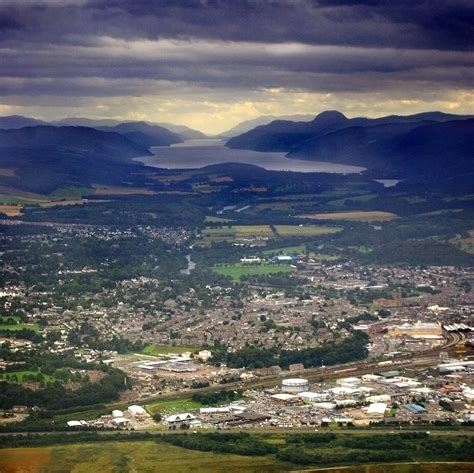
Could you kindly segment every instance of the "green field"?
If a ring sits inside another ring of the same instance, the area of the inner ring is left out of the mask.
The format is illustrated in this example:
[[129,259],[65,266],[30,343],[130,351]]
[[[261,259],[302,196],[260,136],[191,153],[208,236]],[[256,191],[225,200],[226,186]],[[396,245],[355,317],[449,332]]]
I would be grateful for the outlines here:
[[146,409],[152,414],[154,414],[158,412],[163,413],[178,413],[187,412],[191,410],[198,409],[204,406],[199,402],[192,400],[189,396],[189,398],[176,399],[172,400],[166,399],[155,401],[145,405]]
[[244,276],[250,276],[271,274],[280,273],[288,273],[294,270],[288,265],[267,264],[253,265],[245,265],[238,263],[237,264],[222,266],[217,266],[213,268],[213,271],[219,274],[230,277],[235,280],[240,280]]
[[283,254],[292,255],[297,255],[304,254],[306,250],[305,245],[299,245],[295,246],[292,246],[279,248],[268,250],[263,251],[262,254],[265,255],[279,255]]
[[77,444],[49,447],[31,448],[16,448],[2,449],[0,457],[0,472],[5,473],[62,473],[66,472],[83,473],[99,472],[104,473],[134,472],[147,473],[204,473],[213,472],[218,473],[239,472],[256,473],[274,472],[281,471],[271,457],[250,457],[228,454],[219,454],[189,450],[154,441],[131,442],[114,442],[109,442]]
[[0,316],[0,324],[8,325],[10,320],[12,320],[16,323],[18,323],[20,321],[20,317],[18,316]]
[[376,211],[341,211],[339,212],[317,213],[299,215],[301,216],[298,217],[303,218],[317,220],[336,220],[359,221],[363,222],[382,221],[389,221],[398,217],[395,214],[390,212]]
[[339,227],[321,226],[310,226],[288,225],[275,225],[275,228],[278,235],[283,236],[316,236],[328,234],[337,233],[343,229]]
[[93,194],[94,190],[92,188],[84,187],[76,187],[72,186],[70,187],[66,187],[57,189],[49,196],[55,200],[60,199],[77,199],[83,197],[84,195],[88,195]]
[[[25,377],[31,375],[38,375],[39,371],[38,370],[34,371],[28,370],[17,370],[19,371],[14,371],[2,373],[0,373],[0,380],[8,379],[7,378],[7,374],[11,380],[11,376],[15,375],[17,377],[18,381],[19,382],[23,382]],[[47,383],[56,381],[56,378],[53,376],[45,374],[43,374],[44,380]]]
[[269,225],[235,225],[233,226],[224,227],[218,228],[205,228],[202,232],[203,236],[217,238],[215,237],[234,238],[243,238],[263,236],[270,237],[273,235],[273,231]]
[[39,324],[33,323],[35,324],[27,323],[18,323],[16,324],[0,324],[0,331],[7,330],[13,331],[17,331],[25,329],[32,330],[36,332],[40,332],[40,328]]
[[174,354],[181,354],[187,352],[193,352],[200,349],[200,347],[194,346],[179,346],[167,345],[151,344],[147,344],[142,351],[142,353],[147,355],[156,356]]
[[231,221],[233,220],[224,218],[213,216],[206,216],[205,219],[205,223],[224,223],[233,222]]

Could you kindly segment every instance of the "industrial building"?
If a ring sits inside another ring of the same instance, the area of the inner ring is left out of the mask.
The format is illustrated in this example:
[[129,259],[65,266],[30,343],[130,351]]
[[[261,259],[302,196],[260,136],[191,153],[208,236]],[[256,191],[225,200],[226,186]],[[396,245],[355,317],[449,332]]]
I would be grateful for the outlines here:
[[301,378],[291,378],[287,379],[283,379],[281,387],[282,392],[294,394],[304,392],[309,390],[309,383],[307,379]]

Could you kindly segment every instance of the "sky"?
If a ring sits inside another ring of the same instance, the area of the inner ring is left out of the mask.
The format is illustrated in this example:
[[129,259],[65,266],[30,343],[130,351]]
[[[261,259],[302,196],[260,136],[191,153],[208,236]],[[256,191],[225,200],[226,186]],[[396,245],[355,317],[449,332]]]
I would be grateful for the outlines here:
[[413,113],[435,110],[461,114],[474,113],[474,0],[86,0],[0,0],[0,115],[18,114],[46,119],[55,119],[73,116],[166,122],[186,125],[210,134],[222,132],[242,121],[265,115],[317,114],[325,110],[338,110],[350,117]]

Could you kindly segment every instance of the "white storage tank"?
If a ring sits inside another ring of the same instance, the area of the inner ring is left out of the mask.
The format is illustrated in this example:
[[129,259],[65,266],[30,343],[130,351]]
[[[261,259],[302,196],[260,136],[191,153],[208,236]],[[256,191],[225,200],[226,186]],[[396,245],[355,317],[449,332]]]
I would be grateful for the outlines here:
[[284,379],[282,382],[282,392],[291,393],[297,393],[304,392],[309,390],[309,383],[307,379],[301,378],[291,378],[289,379]]

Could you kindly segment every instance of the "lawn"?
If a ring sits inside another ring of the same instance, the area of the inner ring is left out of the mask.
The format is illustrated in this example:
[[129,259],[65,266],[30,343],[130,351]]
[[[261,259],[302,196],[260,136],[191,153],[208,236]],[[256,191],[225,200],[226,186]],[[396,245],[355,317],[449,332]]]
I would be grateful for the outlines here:
[[287,265],[268,264],[254,265],[244,265],[239,263],[234,265],[218,266],[214,267],[213,271],[219,274],[230,277],[235,280],[240,280],[244,276],[249,276],[282,273],[287,273],[293,271],[293,268]]
[[276,225],[275,228],[278,235],[283,236],[315,236],[336,233],[343,229],[339,227],[319,226],[310,226],[288,225]]
[[141,353],[148,355],[156,356],[174,354],[181,354],[187,352],[193,352],[201,348],[197,346],[181,346],[165,345],[153,344],[149,344],[144,347]]
[[204,405],[196,401],[192,400],[189,396],[188,398],[176,399],[166,399],[155,401],[145,405],[146,409],[152,414],[159,412],[172,414],[173,413],[180,413],[187,412],[191,410],[198,409]]
[[366,222],[377,221],[389,221],[397,218],[397,215],[390,212],[378,211],[348,211],[346,212],[343,211],[339,212],[320,213],[304,214],[298,217],[307,219],[318,220],[335,220],[358,221]]
[[20,317],[18,316],[0,316],[0,324],[9,324],[8,321],[13,320],[15,324],[19,322],[20,321]]
[[13,331],[17,331],[25,329],[34,330],[32,331],[39,332],[40,328],[39,324],[33,323],[34,324],[28,323],[19,323],[15,324],[0,324],[0,331],[7,330]]
[[[11,380],[11,376],[16,375],[18,382],[23,382],[25,377],[29,375],[36,375],[40,372],[37,370],[34,371],[30,370],[18,370],[20,371],[15,371],[0,373],[0,380],[8,379],[7,378],[7,374]],[[56,378],[53,376],[45,374],[43,374],[44,380],[47,383],[56,381]]]
[[7,473],[18,473],[22,472],[35,473],[45,472],[52,473],[74,472],[79,473],[101,472],[105,473],[134,471],[144,473],[158,472],[163,473],[206,473],[211,471],[216,473],[241,472],[251,473],[280,471],[271,457],[248,457],[236,455],[193,451],[153,441],[110,442],[75,444],[61,446],[34,448],[15,448],[3,449],[0,458],[0,471]]
[[264,255],[279,255],[283,254],[292,255],[297,255],[304,254],[306,250],[305,245],[299,245],[297,246],[292,246],[273,249],[266,250],[261,253]]

